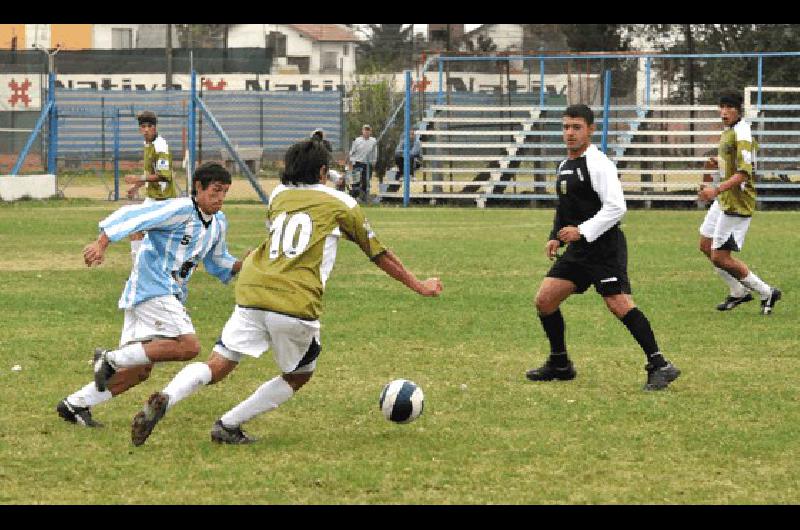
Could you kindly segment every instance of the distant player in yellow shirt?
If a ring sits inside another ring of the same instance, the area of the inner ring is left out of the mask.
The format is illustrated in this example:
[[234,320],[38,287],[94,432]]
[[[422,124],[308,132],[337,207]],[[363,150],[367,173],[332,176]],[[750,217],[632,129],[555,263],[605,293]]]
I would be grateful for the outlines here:
[[[146,185],[145,190],[146,195],[145,202],[164,200],[177,197],[177,193],[173,178],[171,155],[166,140],[157,133],[157,115],[150,111],[143,111],[137,115],[140,131],[144,139],[144,148],[143,171],[141,175],[125,175],[125,182],[130,185],[127,194],[131,200],[137,196],[139,188]],[[130,235],[132,257],[135,262],[144,234],[140,232]]]
[[756,191],[754,185],[754,173],[756,162],[756,145],[753,139],[750,124],[742,119],[742,96],[734,91],[725,91],[720,95],[719,104],[720,116],[725,127],[720,137],[718,157],[711,159],[711,166],[719,168],[719,176],[713,185],[702,187],[697,198],[702,201],[714,201],[709,210],[700,228],[700,249],[714,265],[717,273],[729,287],[730,291],[726,299],[716,307],[721,311],[731,310],[742,303],[754,299],[749,291],[757,291],[761,299],[761,314],[769,316],[782,294],[780,290],[767,284],[752,272],[744,262],[733,257],[731,253],[741,251],[756,205]]
[[282,374],[261,385],[254,393],[215,422],[211,431],[212,440],[219,443],[240,444],[254,441],[241,430],[241,425],[260,414],[274,409],[289,399],[311,378],[321,351],[320,328],[321,301],[327,281],[334,265],[339,240],[343,237],[355,243],[383,271],[422,296],[439,296],[443,286],[437,277],[421,281],[403,266],[398,257],[380,243],[355,199],[347,194],[324,185],[329,171],[329,153],[319,141],[307,140],[292,146],[285,155],[285,168],[281,184],[272,191],[267,212],[268,238],[244,261],[235,289],[236,306],[207,362],[190,364],[178,373],[163,391],[151,395],[143,409],[133,418],[132,437],[133,445],[142,445],[168,409],[203,386],[220,381],[230,373],[244,356],[258,357],[269,348]]

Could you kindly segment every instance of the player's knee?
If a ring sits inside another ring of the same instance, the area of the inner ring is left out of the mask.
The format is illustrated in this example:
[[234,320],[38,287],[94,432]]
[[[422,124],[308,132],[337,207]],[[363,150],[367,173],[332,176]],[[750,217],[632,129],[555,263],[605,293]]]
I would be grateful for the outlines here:
[[184,337],[179,340],[178,349],[178,354],[182,360],[190,360],[195,358],[200,353],[201,345],[196,336],[189,336],[188,337]]
[[559,307],[555,302],[555,300],[541,293],[537,293],[536,298],[535,296],[534,304],[539,315],[544,316],[548,315],[554,312]]
[[308,373],[287,374],[283,374],[283,378],[292,388],[295,393],[310,380],[314,372],[306,372]]
[[140,383],[146,381],[150,376],[153,367],[152,363],[144,366],[138,374],[138,383]]
[[729,257],[725,255],[721,255],[716,253],[711,253],[710,259],[715,266],[721,268],[725,269],[729,264]]

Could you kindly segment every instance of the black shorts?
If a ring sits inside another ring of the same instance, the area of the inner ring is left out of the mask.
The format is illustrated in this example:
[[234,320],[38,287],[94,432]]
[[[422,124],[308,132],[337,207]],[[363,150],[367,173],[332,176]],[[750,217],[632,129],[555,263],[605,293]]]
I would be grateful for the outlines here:
[[594,285],[597,292],[604,297],[623,293],[631,294],[631,287],[627,272],[627,245],[623,232],[618,229],[612,229],[592,244],[588,244],[583,242],[571,243],[561,257],[557,259],[555,263],[548,272],[546,276],[570,281],[576,285],[576,294],[583,294],[590,285]]

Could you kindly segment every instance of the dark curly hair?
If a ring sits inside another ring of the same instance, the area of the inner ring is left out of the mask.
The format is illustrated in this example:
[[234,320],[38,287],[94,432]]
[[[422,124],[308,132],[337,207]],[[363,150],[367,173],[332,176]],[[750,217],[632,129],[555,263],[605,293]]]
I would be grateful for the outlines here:
[[284,157],[285,167],[281,177],[281,182],[286,185],[309,184],[315,184],[319,183],[320,175],[320,167],[329,167],[329,151],[323,146],[321,142],[309,139],[294,144],[286,152]]

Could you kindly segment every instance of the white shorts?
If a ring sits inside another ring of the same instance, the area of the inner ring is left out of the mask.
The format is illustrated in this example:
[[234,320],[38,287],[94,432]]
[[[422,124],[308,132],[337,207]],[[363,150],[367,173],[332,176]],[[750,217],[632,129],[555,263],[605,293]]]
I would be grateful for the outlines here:
[[707,213],[699,231],[702,236],[708,238],[712,239],[712,250],[721,250],[741,251],[744,243],[745,237],[751,221],[751,217],[740,217],[725,214],[721,209],[716,199]]
[[140,342],[158,338],[172,338],[195,333],[192,321],[183,304],[173,296],[168,295],[149,299],[125,310],[122,334],[120,340],[120,346],[133,342]]
[[316,367],[316,359],[321,351],[320,342],[320,325],[318,320],[308,321],[282,314],[264,310],[245,308],[237,306],[224,327],[220,338],[213,350],[235,362],[240,362],[243,354],[258,358],[265,351],[272,349],[274,359],[282,373],[312,373]]

